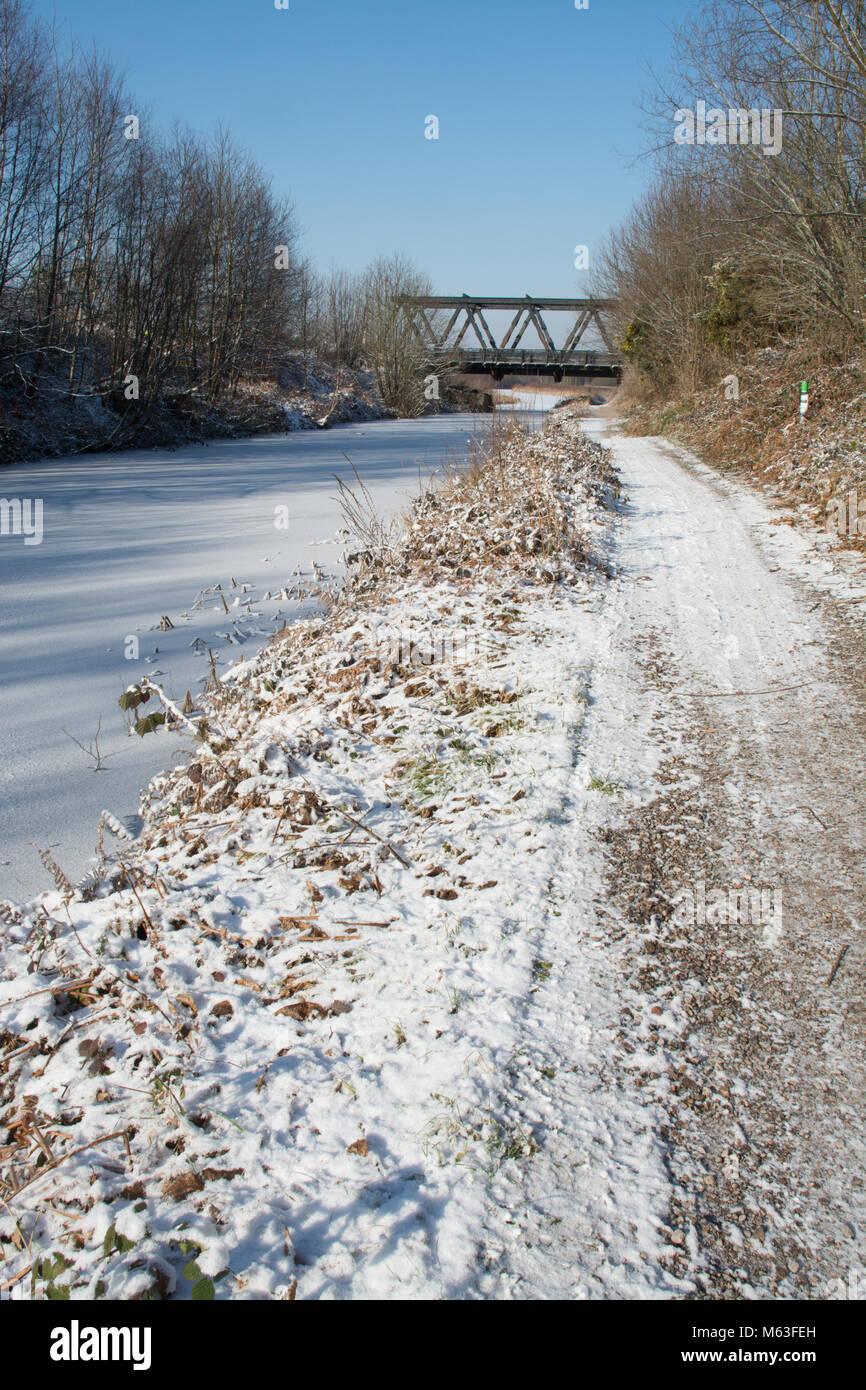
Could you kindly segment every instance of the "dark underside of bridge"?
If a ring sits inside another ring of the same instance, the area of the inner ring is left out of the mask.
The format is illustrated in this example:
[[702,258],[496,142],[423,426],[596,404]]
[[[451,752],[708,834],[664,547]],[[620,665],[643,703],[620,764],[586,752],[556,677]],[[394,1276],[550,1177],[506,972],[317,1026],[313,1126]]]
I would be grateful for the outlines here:
[[[578,378],[582,379],[603,378],[619,380],[623,368],[617,363],[588,361],[559,363],[548,361],[533,363],[524,362],[512,363],[478,358],[477,360],[450,362],[441,369],[469,375],[487,375],[500,382],[507,376],[550,377],[557,381],[567,378]],[[591,358],[593,354],[585,354]]]

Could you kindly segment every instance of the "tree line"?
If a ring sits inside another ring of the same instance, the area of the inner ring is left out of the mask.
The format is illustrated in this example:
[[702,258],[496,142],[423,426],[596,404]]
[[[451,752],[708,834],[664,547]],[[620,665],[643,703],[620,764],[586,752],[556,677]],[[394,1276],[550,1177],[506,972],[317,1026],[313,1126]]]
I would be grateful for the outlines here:
[[616,299],[623,351],[645,381],[657,389],[695,389],[724,362],[762,346],[797,346],[834,362],[862,356],[866,334],[866,0],[715,0],[692,17],[677,37],[673,80],[648,103],[649,124],[656,138],[656,169],[649,190],[609,240],[602,259],[598,288]]
[[92,397],[122,410],[125,418],[146,416],[165,396],[189,393],[210,401],[237,392],[241,381],[273,377],[286,353],[315,354],[376,371],[386,403],[406,414],[421,409],[420,360],[392,301],[397,293],[430,292],[425,278],[400,256],[380,260],[361,276],[335,270],[322,277],[301,253],[293,207],[275,194],[269,176],[221,129],[207,137],[178,129],[165,136],[125,89],[112,64],[96,52],[61,51],[54,33],[31,17],[24,0],[0,0],[0,392],[35,402],[58,396]]

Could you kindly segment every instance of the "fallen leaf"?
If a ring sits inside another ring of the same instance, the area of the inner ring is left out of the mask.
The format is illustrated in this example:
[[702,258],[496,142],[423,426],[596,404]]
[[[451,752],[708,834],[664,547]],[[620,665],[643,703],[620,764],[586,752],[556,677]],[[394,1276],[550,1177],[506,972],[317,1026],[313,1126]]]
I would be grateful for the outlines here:
[[163,1183],[162,1192],[165,1197],[178,1201],[204,1188],[204,1179],[198,1174],[190,1171],[168,1180]]

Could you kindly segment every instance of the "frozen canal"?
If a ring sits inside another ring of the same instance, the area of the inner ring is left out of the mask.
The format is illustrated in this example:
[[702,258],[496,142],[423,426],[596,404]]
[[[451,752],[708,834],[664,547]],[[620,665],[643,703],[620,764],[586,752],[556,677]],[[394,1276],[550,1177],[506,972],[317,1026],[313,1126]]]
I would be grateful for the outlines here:
[[[419,472],[430,475],[448,459],[466,458],[469,437],[489,429],[484,416],[445,416],[417,421],[384,421],[184,448],[65,458],[1,470],[1,497],[42,500],[44,533],[41,544],[25,544],[23,536],[4,534],[0,544],[0,896],[20,902],[51,885],[36,848],[48,849],[73,882],[83,875],[95,850],[97,822],[104,808],[135,831],[140,790],[180,749],[178,735],[131,736],[116,700],[125,688],[148,674],[181,702],[189,689],[195,696],[208,676],[210,647],[221,672],[240,656],[250,657],[275,629],[311,607],[290,593],[313,579],[313,566],[339,574],[341,516],[334,473],[353,483],[348,454],[381,512],[400,512],[417,489]],[[101,723],[99,746],[105,764],[99,772],[87,752]],[[288,529],[277,528],[288,514]]]

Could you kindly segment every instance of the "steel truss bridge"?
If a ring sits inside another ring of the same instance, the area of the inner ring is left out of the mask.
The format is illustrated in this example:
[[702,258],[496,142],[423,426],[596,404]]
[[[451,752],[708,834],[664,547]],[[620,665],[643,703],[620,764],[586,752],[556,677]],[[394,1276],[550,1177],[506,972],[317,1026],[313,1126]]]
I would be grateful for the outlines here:
[[[616,349],[604,317],[613,309],[612,301],[594,298],[483,298],[464,295],[458,297],[438,296],[402,296],[397,300],[417,338],[424,347],[430,367],[475,374],[488,373],[500,381],[506,374],[552,376],[558,381],[567,376],[619,376],[623,366],[621,355]],[[571,315],[571,326],[562,347],[557,347],[543,315],[553,313]],[[514,314],[505,335],[497,342],[484,314],[504,310]],[[520,343],[529,328],[534,329],[542,347],[522,349]],[[580,346],[590,329],[595,329],[604,349]]]

